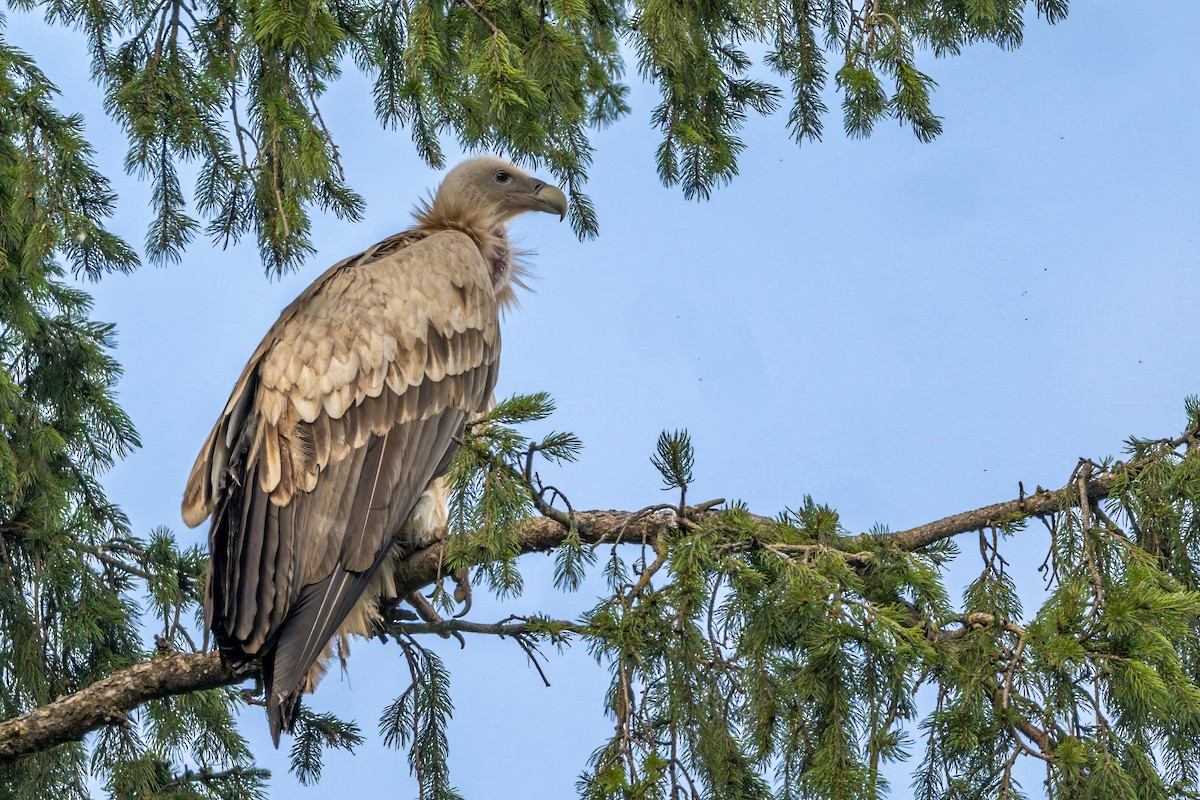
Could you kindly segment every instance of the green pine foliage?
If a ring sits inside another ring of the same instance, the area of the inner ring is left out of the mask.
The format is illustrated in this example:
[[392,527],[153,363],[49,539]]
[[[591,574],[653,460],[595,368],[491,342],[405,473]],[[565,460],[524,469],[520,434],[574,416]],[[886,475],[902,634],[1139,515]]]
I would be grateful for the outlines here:
[[322,770],[324,749],[330,747],[351,751],[364,741],[357,723],[345,721],[328,712],[315,712],[301,705],[296,721],[290,755],[291,770],[302,784],[313,784],[320,780]]
[[[551,433],[539,442],[532,442],[510,426],[543,420],[553,412],[555,406],[547,393],[511,397],[497,404],[484,418],[468,425],[463,444],[450,465],[445,479],[453,491],[448,513],[452,533],[445,561],[448,571],[454,573],[475,566],[491,588],[503,596],[519,595],[523,584],[515,561],[520,552],[519,541],[520,525],[534,514],[547,489],[534,486],[533,463],[536,455],[555,463],[575,461],[582,444],[570,433]],[[576,536],[560,556],[555,569],[562,575],[558,583],[577,586],[589,556],[583,555]]]
[[[918,798],[1025,797],[1028,790],[1055,798],[1195,798],[1200,779],[1200,594],[1195,567],[1198,546],[1192,534],[1200,492],[1200,404],[1190,399],[1187,432],[1176,440],[1130,441],[1127,462],[1082,462],[1069,484],[1105,469],[1118,475],[1108,499],[1081,503],[1077,494],[1042,521],[1013,520],[979,532],[982,569],[956,603],[948,593],[942,569],[959,554],[950,539],[908,552],[883,528],[856,537],[841,529],[836,511],[810,499],[770,520],[736,505],[699,517],[682,503],[697,462],[686,431],[663,432],[651,458],[681,503],[643,510],[681,509],[681,528],[650,543],[581,545],[582,552],[610,551],[604,571],[611,592],[577,623],[545,622],[530,629],[550,641],[581,639],[612,676],[604,708],[615,722],[615,734],[597,748],[577,787],[582,798],[881,798],[906,794],[881,778],[880,766],[902,760],[916,765],[913,785]],[[1024,610],[1002,556],[1008,536],[1030,537],[1043,522],[1047,531],[1046,596],[1034,611]],[[1012,773],[1017,759],[1034,759],[1046,766],[1046,787],[1020,787]],[[506,455],[538,449],[514,433],[492,431],[491,441],[515,442]],[[458,498],[486,520],[486,491]],[[935,698],[933,708],[918,706],[915,697],[923,688]],[[546,490],[536,479],[526,487],[535,497]]]
[[379,721],[380,734],[387,745],[397,749],[408,748],[408,761],[411,774],[416,777],[419,800],[462,800],[461,796],[449,783],[447,727],[453,711],[448,672],[438,656],[409,637],[398,639],[403,650],[411,678],[410,686],[384,710]]
[[[129,800],[160,798],[172,800],[266,800],[269,771],[255,767],[246,743],[237,732],[234,716],[245,700],[235,689],[224,688],[198,692],[149,702],[129,724],[104,728],[98,736],[91,753],[91,773],[103,778],[102,784],[108,797]],[[91,793],[83,792],[78,796],[91,797]]]
[[[157,618],[161,647],[192,647],[206,557],[196,549],[181,553],[168,531],[158,530],[145,540],[132,534],[126,516],[106,497],[98,476],[139,443],[131,422],[118,406],[113,388],[121,370],[111,355],[114,326],[91,320],[88,294],[66,284],[67,271],[89,278],[138,266],[133,251],[103,226],[115,200],[106,180],[94,168],[79,117],[62,115],[53,105],[55,89],[27,56],[0,39],[0,424],[0,656],[0,715],[7,720],[151,656],[143,645],[142,610]],[[261,798],[266,772],[257,769],[232,719],[243,698],[231,690],[216,690],[153,702],[129,719],[114,718],[88,748],[72,743],[0,767],[0,798],[86,798],[97,784],[112,798]]]
[[[950,614],[948,603],[934,567],[936,556],[904,554],[866,540],[853,555],[820,542],[837,533],[837,515],[807,498],[799,511],[764,521],[737,507],[661,544],[655,562],[633,564],[634,582],[617,580],[613,593],[586,617],[593,653],[613,667],[607,708],[617,722],[615,737],[598,750],[580,783],[582,796],[590,798],[700,796],[709,797],[873,797],[883,790],[876,771],[882,762],[905,756],[904,720],[912,718],[914,687],[934,651],[920,623]],[[655,582],[640,580],[650,572]]]
[[[117,406],[111,390],[120,370],[110,354],[113,327],[90,320],[88,295],[67,286],[55,250],[67,251],[76,270],[94,275],[110,269],[131,269],[136,258],[102,227],[113,199],[106,182],[93,168],[79,118],[61,116],[52,105],[54,90],[26,56],[0,40],[0,289],[0,459],[0,675],[0,715],[10,717],[88,684],[140,658],[132,603],[121,577],[109,580],[89,550],[128,530],[126,517],[105,496],[96,476],[139,442],[129,420]],[[61,786],[65,796],[80,794],[84,755],[79,748],[62,748],[0,772],[0,784]]]
[[[582,444],[570,433],[526,434],[554,411],[548,395],[511,397],[468,426],[448,477],[454,489],[444,575],[469,572],[506,600],[521,592],[520,532],[537,513],[561,523],[568,534],[556,553],[555,584],[572,592],[595,570],[608,581],[606,594],[580,620],[522,617],[505,631],[540,671],[545,647],[581,641],[610,674],[604,708],[615,724],[578,779],[582,798],[881,798],[908,794],[880,777],[886,763],[909,762],[917,798],[1024,797],[1012,769],[1021,758],[1041,763],[1053,799],[1200,797],[1200,537],[1200,402],[1188,401],[1186,435],[1170,440],[1130,440],[1126,461],[1080,462],[1058,511],[1032,521],[1014,517],[979,532],[980,573],[956,599],[945,582],[945,566],[960,555],[950,539],[908,551],[884,527],[857,537],[841,529],[836,511],[809,498],[771,519],[739,506],[689,506],[688,491],[703,464],[686,431],[663,432],[650,457],[671,500],[640,511],[675,522],[655,537],[597,539],[560,488],[544,483],[536,467],[575,461]],[[379,121],[407,129],[428,164],[442,165],[442,137],[543,163],[572,190],[572,220],[581,236],[595,233],[597,217],[581,190],[591,158],[590,132],[627,114],[623,54],[658,90],[659,174],[690,197],[703,198],[736,175],[744,119],[791,103],[786,125],[798,142],[819,140],[835,92],[846,134],[864,137],[890,119],[927,141],[942,130],[923,63],[980,42],[1016,48],[1031,13],[1053,23],[1067,14],[1066,0],[883,0],[827,2],[513,0],[240,0],[71,2],[24,3],[86,33],[111,112],[129,136],[127,167],[153,185],[153,211],[144,248],[150,261],[175,261],[201,232],[225,244],[254,234],[271,273],[294,267],[313,249],[308,234],[314,209],[356,219],[363,207],[347,180],[319,102],[344,68],[370,74]],[[28,57],[0,39],[0,457],[0,715],[17,716],[165,650],[208,650],[200,613],[205,554],[178,546],[168,529],[138,535],[101,487],[100,474],[139,443],[115,396],[114,329],[90,318],[90,298],[67,281],[137,268],[135,251],[104,227],[116,198],[93,164],[80,119],[55,109],[55,90]],[[223,687],[152,701],[90,737],[0,766],[0,798],[249,799],[267,797],[269,779],[234,723],[239,710],[262,702],[255,689]],[[380,737],[406,754],[421,800],[458,799],[447,765],[453,707],[450,675],[421,626],[390,619],[381,633],[395,639],[410,671],[409,687],[381,713]],[[354,749],[365,739],[355,722],[303,707],[291,749],[291,770],[305,784],[320,780],[325,748]],[[1004,556],[1010,536],[1029,541],[1046,541],[1045,596],[1018,598]],[[1087,480],[1101,472],[1115,476],[1103,501],[1087,494]],[[179,181],[184,162],[199,166],[195,188]]]
[[[384,126],[407,129],[421,158],[434,167],[444,166],[443,141],[448,136],[467,149],[489,149],[544,166],[569,190],[571,222],[579,236],[596,235],[597,213],[583,190],[592,157],[591,133],[628,115],[625,55],[633,56],[638,73],[657,88],[661,99],[649,117],[662,136],[656,157],[659,176],[691,198],[703,199],[737,175],[745,118],[790,105],[786,125],[797,142],[820,140],[824,133],[829,84],[841,95],[843,125],[849,136],[868,136],[881,120],[896,120],[925,142],[942,131],[931,97],[935,84],[921,65],[981,41],[1012,49],[1020,44],[1029,12],[1051,23],[1066,17],[1068,0],[775,0],[726,0],[698,4],[679,0],[396,0],[155,0],[73,3],[56,0],[15,0],[16,7],[41,9],[49,22],[83,29],[110,112],[128,135],[127,169],[152,183],[154,214],[145,238],[145,253],[155,262],[176,262],[189,242],[202,233],[224,245],[253,233],[270,274],[293,268],[314,250],[309,234],[314,209],[357,220],[363,203],[347,182],[335,137],[321,110],[322,96],[347,67],[362,71],[372,82],[376,116]],[[181,183],[179,166],[191,162],[199,167],[199,179],[190,192]]]

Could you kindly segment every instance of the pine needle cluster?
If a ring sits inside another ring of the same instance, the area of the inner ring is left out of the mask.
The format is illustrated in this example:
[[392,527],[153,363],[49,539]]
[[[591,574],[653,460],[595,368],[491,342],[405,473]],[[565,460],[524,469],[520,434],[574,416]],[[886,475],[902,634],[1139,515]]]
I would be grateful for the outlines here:
[[[571,222],[579,236],[595,235],[599,222],[583,187],[593,155],[590,133],[629,114],[624,58],[631,53],[641,76],[660,91],[650,119],[662,136],[656,163],[663,183],[681,188],[686,197],[703,199],[736,176],[746,116],[771,113],[790,100],[788,127],[797,142],[818,140],[824,135],[829,77],[840,96],[844,128],[850,136],[866,136],[885,118],[907,125],[921,141],[937,136],[942,126],[930,100],[935,81],[917,63],[981,41],[1012,49],[1022,42],[1027,0],[775,0],[720,0],[700,4],[675,0],[253,0],[120,0],[80,3],[57,0],[18,0],[17,7],[42,9],[50,23],[80,28],[87,34],[96,79],[105,89],[108,111],[124,127],[129,143],[125,167],[153,184],[153,216],[145,240],[145,253],[155,262],[178,261],[186,245],[202,232],[220,244],[254,235],[269,273],[292,269],[314,250],[309,236],[314,209],[357,220],[364,205],[347,181],[334,129],[320,108],[325,92],[351,66],[372,81],[376,116],[384,126],[407,128],[421,158],[431,167],[444,167],[443,141],[449,137],[468,150],[496,150],[519,161],[543,163],[569,191]],[[1066,16],[1068,0],[1036,0],[1034,11],[1051,24]],[[181,163],[198,164],[199,177],[190,194],[179,178]]]

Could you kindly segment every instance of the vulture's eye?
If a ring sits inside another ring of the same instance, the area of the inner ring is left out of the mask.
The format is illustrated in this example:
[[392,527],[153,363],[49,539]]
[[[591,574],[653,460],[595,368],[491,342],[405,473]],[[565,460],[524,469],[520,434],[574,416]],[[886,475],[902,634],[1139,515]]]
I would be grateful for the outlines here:
[[496,182],[503,184],[509,182],[511,176],[506,171],[500,170],[495,173],[495,178]]

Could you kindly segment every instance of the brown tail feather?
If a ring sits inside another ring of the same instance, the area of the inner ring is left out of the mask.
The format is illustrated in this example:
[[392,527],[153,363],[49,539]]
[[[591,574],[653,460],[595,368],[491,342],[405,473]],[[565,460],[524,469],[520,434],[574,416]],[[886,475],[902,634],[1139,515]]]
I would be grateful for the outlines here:
[[296,717],[299,710],[301,691],[298,687],[292,692],[275,692],[276,679],[275,664],[275,651],[273,647],[264,658],[263,673],[267,699],[267,712],[271,736],[275,749],[279,748],[282,732],[292,733]]
[[386,547],[378,561],[366,572],[352,572],[340,568],[323,581],[305,588],[300,600],[283,625],[277,640],[269,646],[264,658],[263,668],[268,704],[268,714],[273,740],[278,748],[280,731],[291,733],[307,673],[343,620],[369,585],[373,574],[388,554]]

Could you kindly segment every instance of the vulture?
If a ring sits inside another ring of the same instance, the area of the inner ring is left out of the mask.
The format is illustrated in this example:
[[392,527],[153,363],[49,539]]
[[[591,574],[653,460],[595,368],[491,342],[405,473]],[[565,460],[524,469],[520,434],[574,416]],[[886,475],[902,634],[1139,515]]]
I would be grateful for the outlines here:
[[427,544],[446,520],[439,476],[447,469],[467,419],[487,411],[496,381],[500,348],[500,312],[512,302],[521,271],[505,231],[508,221],[527,210],[566,215],[567,199],[563,191],[497,158],[477,156],[449,171],[433,197],[417,206],[416,225],[332,266],[287,306],[251,356],[191,469],[182,504],[182,519],[192,528],[211,517],[204,617],[225,660],[237,667],[261,659],[271,734],[277,747],[281,731],[291,732],[302,691],[313,689],[332,638],[350,632],[367,635],[381,595],[393,589],[390,558]]

